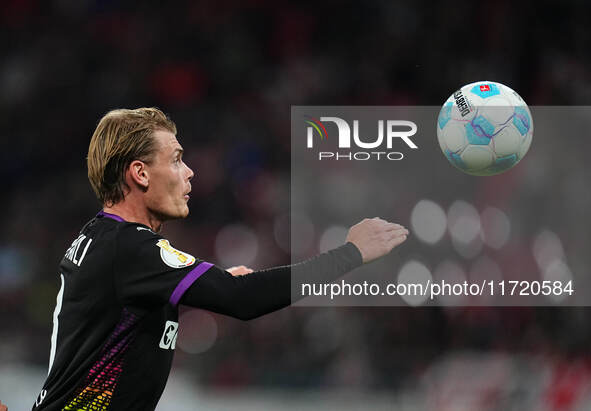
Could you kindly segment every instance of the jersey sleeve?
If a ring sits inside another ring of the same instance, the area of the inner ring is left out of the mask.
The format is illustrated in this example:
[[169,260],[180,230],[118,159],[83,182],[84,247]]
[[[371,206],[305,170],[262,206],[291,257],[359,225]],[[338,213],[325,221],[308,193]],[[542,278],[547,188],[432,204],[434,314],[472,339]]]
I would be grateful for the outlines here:
[[[357,267],[363,264],[361,253],[355,245],[349,242],[337,248],[321,254],[300,263],[261,270],[240,276],[233,276],[225,270],[215,266],[210,269],[193,284],[182,297],[181,303],[190,306],[209,310],[218,313],[244,320],[252,319],[290,305],[292,296],[291,288],[300,289],[300,285],[306,283],[328,283]],[[293,296],[300,299],[304,296]]]
[[197,258],[186,252],[177,249],[165,238],[142,225],[132,224],[127,224],[120,229],[115,248],[116,257],[114,270],[116,293],[121,302],[125,306],[134,306],[140,308],[148,308],[155,305],[162,305],[167,303],[176,306],[186,291],[197,279],[211,268],[212,264]]

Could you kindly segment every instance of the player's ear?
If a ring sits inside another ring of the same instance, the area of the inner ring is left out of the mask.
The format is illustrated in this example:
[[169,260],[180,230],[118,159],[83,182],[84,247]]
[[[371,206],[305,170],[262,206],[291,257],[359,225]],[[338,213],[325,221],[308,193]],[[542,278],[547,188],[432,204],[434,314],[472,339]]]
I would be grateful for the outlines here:
[[149,174],[145,163],[139,160],[135,160],[130,163],[129,170],[129,175],[133,183],[137,184],[139,186],[145,190],[147,190],[149,183]]

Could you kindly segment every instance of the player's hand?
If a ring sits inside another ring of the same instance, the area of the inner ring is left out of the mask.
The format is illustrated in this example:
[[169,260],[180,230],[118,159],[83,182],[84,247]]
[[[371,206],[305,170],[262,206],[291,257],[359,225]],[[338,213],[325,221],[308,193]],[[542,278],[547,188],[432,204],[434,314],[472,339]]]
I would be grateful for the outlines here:
[[399,224],[391,223],[380,218],[376,217],[371,219],[365,219],[350,228],[347,236],[346,241],[352,243],[358,248],[361,253],[364,263],[366,263],[388,254],[393,248],[405,241],[409,233],[407,229]]
[[2,404],[1,400],[0,403],[0,411],[8,411],[8,409],[6,405]]
[[239,265],[241,266],[235,266],[227,269],[225,270],[229,272],[234,276],[239,276],[247,274],[253,272],[253,270],[243,265]]

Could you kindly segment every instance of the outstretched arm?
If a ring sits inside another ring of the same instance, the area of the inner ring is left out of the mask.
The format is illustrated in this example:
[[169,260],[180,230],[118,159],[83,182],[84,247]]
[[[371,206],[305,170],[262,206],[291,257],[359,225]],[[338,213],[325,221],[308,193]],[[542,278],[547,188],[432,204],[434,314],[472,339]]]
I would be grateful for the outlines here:
[[352,227],[349,232],[346,244],[328,252],[296,264],[257,271],[239,276],[234,276],[227,271],[214,266],[192,284],[180,300],[182,304],[205,309],[245,320],[254,318],[287,306],[291,303],[291,294],[292,280],[295,284],[308,283],[327,283],[332,281],[364,263],[371,261],[388,253],[407,238],[408,232],[404,227],[377,218],[366,219]]

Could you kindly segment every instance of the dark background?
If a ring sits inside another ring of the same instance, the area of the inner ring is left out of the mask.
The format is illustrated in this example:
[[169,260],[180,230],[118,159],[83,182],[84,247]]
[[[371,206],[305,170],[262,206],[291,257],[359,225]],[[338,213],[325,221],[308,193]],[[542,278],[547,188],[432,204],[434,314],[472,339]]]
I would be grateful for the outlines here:
[[[277,220],[289,212],[290,105],[440,105],[459,86],[485,78],[507,84],[521,95],[529,105],[588,105],[591,100],[589,5],[581,0],[563,3],[494,1],[470,2],[335,2],[293,4],[281,1],[154,2],[6,0],[0,6],[0,167],[3,192],[0,239],[0,376],[0,400],[18,396],[7,388],[23,369],[37,383],[23,403],[32,404],[46,372],[55,297],[59,287],[57,264],[83,224],[101,209],[86,178],[86,156],[90,137],[101,115],[116,107],[158,106],[178,124],[178,137],[186,152],[185,160],[195,171],[189,219],[167,225],[165,233],[176,247],[213,262],[232,261],[220,251],[219,232],[232,226],[246,228],[257,245],[255,257],[247,263],[256,269],[290,262],[289,250],[282,247],[290,233],[277,229]],[[479,398],[466,409],[510,409],[510,404],[520,404],[521,409],[585,409],[591,388],[589,353],[591,325],[583,308],[340,308],[289,308],[248,323],[213,315],[218,337],[207,351],[193,355],[178,349],[172,374],[183,371],[196,389],[271,392],[275,390],[349,391],[414,398],[407,409],[460,409],[443,407],[440,390],[444,381],[470,382],[480,374],[493,375],[476,388],[457,397]],[[328,349],[315,336],[315,327],[336,330]],[[486,371],[500,363],[508,377]],[[556,163],[568,165],[569,158],[557,156]]]

